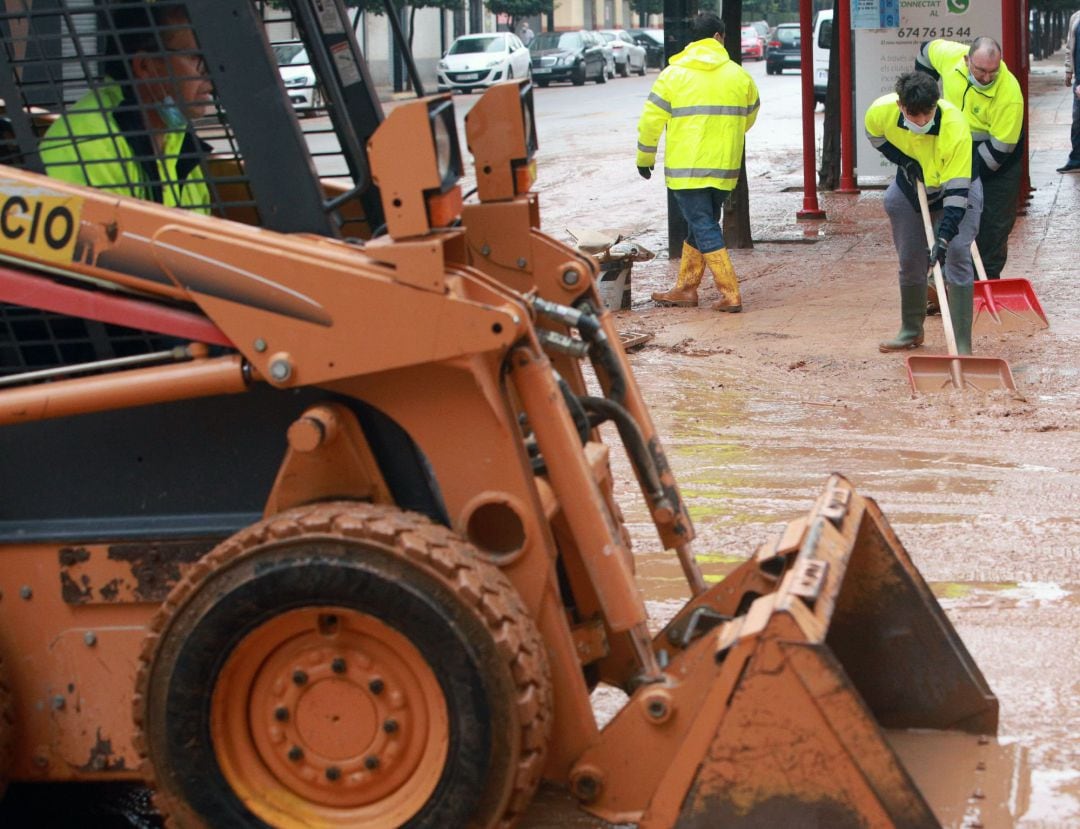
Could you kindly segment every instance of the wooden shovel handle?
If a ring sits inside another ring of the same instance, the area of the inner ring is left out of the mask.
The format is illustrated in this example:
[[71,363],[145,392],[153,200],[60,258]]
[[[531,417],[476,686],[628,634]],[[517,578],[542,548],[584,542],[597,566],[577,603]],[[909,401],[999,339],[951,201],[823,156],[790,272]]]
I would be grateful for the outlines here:
[[[932,265],[947,347],[950,356],[959,356],[953,329],[946,291],[940,265],[935,259]],[[918,178],[916,182],[918,197],[922,214],[928,247],[932,249],[934,244],[933,229],[925,187],[922,180]]]
[[988,278],[986,274],[985,267],[980,255],[976,241],[973,239],[970,247],[972,258],[977,275],[979,281],[987,281]]

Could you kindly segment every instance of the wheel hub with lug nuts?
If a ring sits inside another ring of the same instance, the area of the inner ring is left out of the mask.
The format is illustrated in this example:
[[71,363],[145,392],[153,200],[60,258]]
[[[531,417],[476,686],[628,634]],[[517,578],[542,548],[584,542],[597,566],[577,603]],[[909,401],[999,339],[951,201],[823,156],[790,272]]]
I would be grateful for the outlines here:
[[[394,800],[427,798],[439,778],[445,755],[446,707],[438,682],[420,653],[403,636],[376,619],[345,608],[315,608],[290,611],[255,629],[241,642],[222,671],[214,693],[215,723],[222,724],[226,748],[217,750],[227,775],[236,774],[241,778],[238,790],[254,786],[259,775],[247,770],[254,761],[290,794],[330,809],[353,809]],[[247,728],[236,726],[238,715]],[[245,733],[250,752],[244,751]]]

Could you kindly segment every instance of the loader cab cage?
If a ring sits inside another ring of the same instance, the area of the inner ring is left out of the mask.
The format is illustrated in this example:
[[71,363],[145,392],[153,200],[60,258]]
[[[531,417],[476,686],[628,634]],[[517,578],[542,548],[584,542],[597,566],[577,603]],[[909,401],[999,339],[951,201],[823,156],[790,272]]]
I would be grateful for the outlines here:
[[384,223],[380,201],[368,170],[366,142],[384,117],[343,5],[337,0],[292,0],[269,22],[252,0],[6,0],[0,8],[0,96],[4,103],[0,123],[0,163],[169,205],[192,209],[280,231],[365,239]]

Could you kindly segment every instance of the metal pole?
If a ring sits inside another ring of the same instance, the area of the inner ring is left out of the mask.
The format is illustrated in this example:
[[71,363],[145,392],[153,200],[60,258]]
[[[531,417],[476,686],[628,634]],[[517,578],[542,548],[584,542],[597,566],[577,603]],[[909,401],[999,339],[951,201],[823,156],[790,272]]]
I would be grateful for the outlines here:
[[816,107],[813,86],[813,7],[812,0],[800,0],[801,78],[803,142],[804,192],[803,208],[797,212],[797,220],[814,220],[827,218],[825,212],[819,208],[817,197],[816,178],[815,118],[814,111]]
[[834,192],[842,194],[855,194],[859,193],[854,177],[854,134],[852,105],[854,92],[851,70],[851,38],[852,40],[849,0],[838,0],[834,4],[836,19],[833,24],[838,26],[840,74],[841,166],[839,185]]

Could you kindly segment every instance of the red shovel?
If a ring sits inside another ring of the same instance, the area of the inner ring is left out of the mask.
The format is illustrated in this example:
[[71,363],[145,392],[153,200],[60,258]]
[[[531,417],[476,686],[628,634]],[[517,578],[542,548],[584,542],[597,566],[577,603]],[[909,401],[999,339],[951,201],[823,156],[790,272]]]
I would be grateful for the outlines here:
[[[934,277],[949,356],[924,355],[908,356],[906,362],[910,382],[914,392],[935,392],[953,389],[962,390],[969,388],[985,391],[1000,389],[1015,390],[1015,384],[1008,364],[1004,359],[958,355],[951,317],[940,265],[936,260],[932,264]],[[918,195],[926,233],[928,246],[933,247],[933,231],[925,188],[920,179],[917,183]]]
[[973,329],[985,333],[993,331],[1002,332],[1034,328],[1048,328],[1049,323],[1030,282],[1022,278],[988,280],[976,242],[971,243],[971,252],[978,278],[975,284],[973,303]]

